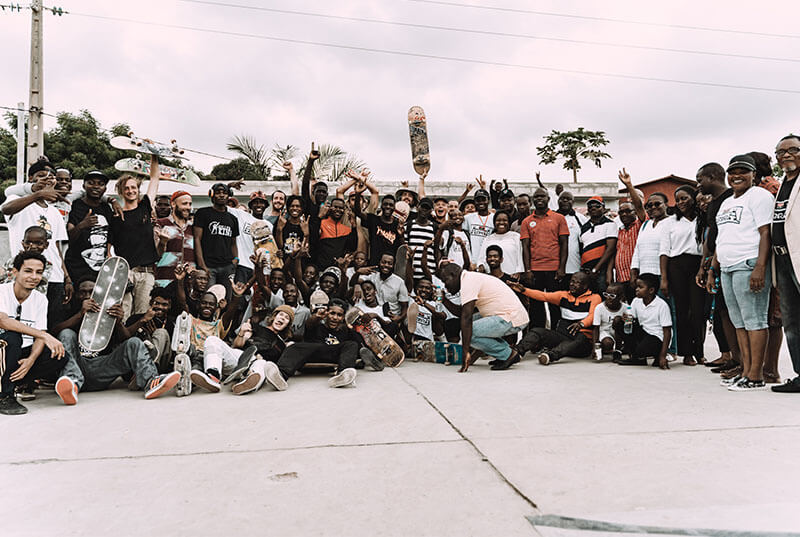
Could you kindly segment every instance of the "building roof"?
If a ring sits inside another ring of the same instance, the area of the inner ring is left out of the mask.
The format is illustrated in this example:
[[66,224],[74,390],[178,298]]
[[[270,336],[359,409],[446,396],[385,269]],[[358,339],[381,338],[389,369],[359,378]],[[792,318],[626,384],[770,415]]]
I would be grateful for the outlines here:
[[[671,174],[670,175],[655,179],[648,180],[634,185],[637,188],[641,188],[641,187],[662,182],[669,181],[690,185],[696,186],[697,182],[693,179],[689,179]],[[627,191],[627,189],[623,187],[618,189],[618,192],[622,193]]]

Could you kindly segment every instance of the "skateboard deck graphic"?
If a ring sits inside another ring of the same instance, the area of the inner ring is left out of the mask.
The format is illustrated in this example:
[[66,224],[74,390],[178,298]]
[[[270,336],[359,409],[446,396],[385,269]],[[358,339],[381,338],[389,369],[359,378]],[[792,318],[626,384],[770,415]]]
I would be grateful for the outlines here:
[[409,250],[407,245],[403,244],[398,247],[395,257],[394,273],[400,277],[405,281],[406,276],[407,264],[408,260],[407,257]]
[[187,159],[183,154],[184,150],[178,147],[175,139],[168,145],[155,142],[149,139],[134,137],[133,132],[129,132],[127,136],[116,136],[111,138],[110,143],[114,148],[125,150],[132,150],[148,154],[157,155],[158,157],[172,159]]
[[416,361],[433,362],[448,365],[462,365],[463,361],[463,348],[460,344],[454,343],[434,341],[420,341],[415,344],[416,357]]
[[413,166],[417,174],[422,175],[430,170],[430,159],[426,117],[423,109],[418,106],[412,106],[408,112],[408,120]]
[[267,221],[255,221],[250,228],[250,232],[254,245],[254,251],[257,259],[259,262],[262,258],[266,260],[266,268],[270,270],[273,268],[283,268],[283,259],[277,255],[278,248]]
[[[197,186],[201,184],[199,176],[192,170],[172,167],[163,165],[159,165],[159,179]],[[121,171],[150,177],[150,161],[142,159],[137,154],[136,158],[126,158],[118,160],[115,164],[115,168]]]
[[82,350],[88,353],[97,353],[105,349],[110,341],[116,321],[114,317],[108,314],[108,308],[121,301],[128,281],[129,266],[127,261],[121,257],[110,257],[104,262],[99,271],[91,297],[102,309],[98,312],[90,312],[86,313],[81,323],[79,334],[79,344]]
[[367,347],[375,353],[375,355],[389,367],[397,367],[402,363],[405,357],[403,350],[400,347],[383,329],[378,321],[373,319],[367,319],[362,311],[356,307],[352,307],[347,312],[345,316],[345,321],[362,336]]

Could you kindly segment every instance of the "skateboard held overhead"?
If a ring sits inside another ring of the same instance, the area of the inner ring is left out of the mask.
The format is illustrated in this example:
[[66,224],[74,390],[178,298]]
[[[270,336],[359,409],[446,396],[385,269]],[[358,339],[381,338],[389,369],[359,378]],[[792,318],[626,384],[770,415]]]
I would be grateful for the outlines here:
[[170,145],[155,142],[149,139],[135,137],[132,131],[126,136],[116,136],[111,138],[110,143],[114,148],[125,150],[131,150],[143,153],[155,155],[161,158],[174,159],[187,159],[184,155],[184,150],[178,147],[176,141],[172,140]]
[[[164,180],[181,183],[193,186],[198,186],[201,184],[199,176],[192,170],[167,166],[159,164],[159,179]],[[119,160],[115,163],[115,168],[120,171],[132,173],[149,177],[151,164],[149,160],[141,159],[139,154],[134,158],[126,158]]]
[[430,171],[430,157],[426,118],[424,110],[418,106],[412,106],[408,112],[408,122],[413,165],[414,169],[419,176]]
[[115,256],[106,259],[99,271],[91,298],[101,307],[99,312],[87,312],[82,320],[79,332],[79,343],[82,352],[89,354],[97,353],[105,349],[110,341],[116,321],[117,320],[108,313],[108,309],[121,301],[128,281],[129,265],[124,258]]
[[402,349],[383,329],[378,321],[365,316],[361,309],[357,307],[352,307],[345,313],[345,321],[357,332],[362,336],[367,347],[374,352],[377,357],[389,367],[397,367],[403,362],[405,355]]

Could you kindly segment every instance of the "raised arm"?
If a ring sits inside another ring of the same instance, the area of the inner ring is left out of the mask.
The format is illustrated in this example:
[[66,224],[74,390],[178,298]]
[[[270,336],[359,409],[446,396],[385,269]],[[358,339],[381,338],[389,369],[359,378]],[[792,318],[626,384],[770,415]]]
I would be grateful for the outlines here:
[[158,190],[160,177],[158,157],[155,155],[151,155],[150,166],[150,179],[147,191],[147,195],[153,207],[155,207],[155,200]]
[[419,199],[421,199],[425,197],[425,180],[428,174],[428,171],[425,172],[419,176],[418,185],[418,195]]
[[282,165],[287,172],[290,180],[291,190],[292,195],[300,195],[300,185],[292,162],[286,160]]
[[467,182],[465,188],[463,192],[457,200],[458,203],[460,207],[460,205],[467,197],[471,191],[474,187],[474,186],[471,182]]
[[315,150],[314,144],[312,141],[311,151],[309,154],[302,180],[301,189],[301,195],[304,205],[306,205],[309,211],[314,206],[314,202],[311,196],[310,185],[314,162],[320,157],[320,153]]
[[620,181],[624,184],[626,188],[635,212],[638,219],[643,222],[648,218],[641,198],[632,183],[631,177],[624,168],[618,174]]

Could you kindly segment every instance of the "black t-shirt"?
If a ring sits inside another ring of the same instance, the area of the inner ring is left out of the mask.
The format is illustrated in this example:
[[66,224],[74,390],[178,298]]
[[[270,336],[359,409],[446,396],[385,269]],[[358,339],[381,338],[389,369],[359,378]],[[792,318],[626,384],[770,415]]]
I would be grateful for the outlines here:
[[210,268],[222,267],[231,264],[233,259],[232,248],[239,233],[238,220],[228,211],[221,212],[211,207],[198,209],[194,218],[194,226],[203,229],[201,244],[205,263]]
[[284,340],[277,334],[270,329],[255,323],[252,327],[253,333],[251,338],[248,343],[256,346],[258,352],[265,360],[270,361],[277,362],[286,346]]
[[[156,328],[165,328],[170,337],[172,337],[175,320],[167,316],[168,317],[164,320],[157,318],[153,318],[152,321]],[[144,314],[134,314],[128,318],[125,324],[126,327],[130,327],[142,318]],[[142,328],[140,328],[135,335],[141,339],[148,338],[150,334]]]
[[369,265],[374,266],[378,264],[381,258],[384,253],[391,253],[394,257],[398,248],[403,242],[403,233],[397,220],[393,218],[390,223],[384,222],[379,215],[373,214],[366,214],[362,216],[362,225],[368,230],[370,249]]
[[776,196],[773,217],[773,222],[771,231],[772,243],[773,246],[788,246],[786,240],[784,225],[788,201],[795,184],[799,180],[796,178],[792,180],[784,180]]
[[343,343],[347,341],[355,341],[360,342],[361,338],[356,332],[349,328],[343,322],[337,330],[330,330],[322,321],[310,329],[306,329],[304,341],[308,342],[321,343],[331,345]]
[[148,196],[144,195],[135,209],[124,211],[124,220],[117,218],[112,219],[111,224],[114,239],[113,243],[116,254],[126,259],[131,268],[142,266],[153,266],[159,259],[155,245],[152,218],[152,207]]
[[706,221],[708,224],[708,232],[706,238],[707,249],[710,256],[716,251],[716,240],[718,232],[716,221],[716,216],[723,201],[733,195],[733,189],[728,189],[708,203],[706,211]]
[[294,251],[295,245],[299,245],[302,244],[304,238],[304,234],[299,224],[294,224],[288,221],[287,221],[282,230],[282,235],[284,247],[284,254],[290,254]]
[[69,238],[69,247],[65,259],[67,269],[72,279],[76,284],[84,277],[96,278],[99,270],[107,256],[107,246],[113,236],[110,224],[114,218],[112,211],[107,203],[100,203],[98,207],[92,208],[82,199],[73,201],[67,224],[77,226],[88,214],[90,210],[97,216],[98,222],[96,226],[80,231],[76,238]]

